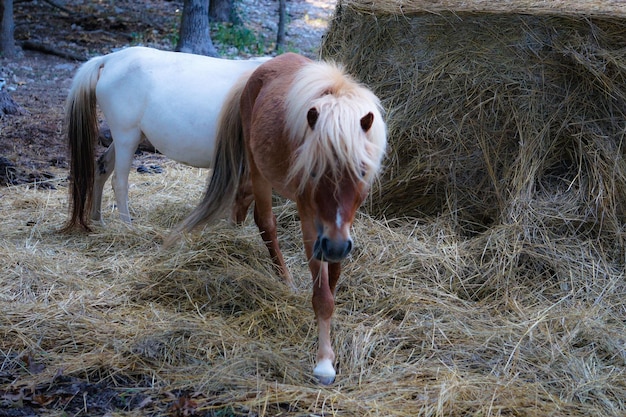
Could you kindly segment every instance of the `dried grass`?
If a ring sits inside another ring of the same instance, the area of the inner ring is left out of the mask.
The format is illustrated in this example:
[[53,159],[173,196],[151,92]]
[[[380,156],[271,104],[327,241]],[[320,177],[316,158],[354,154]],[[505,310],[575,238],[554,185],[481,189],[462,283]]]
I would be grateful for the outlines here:
[[430,13],[451,12],[475,12],[495,14],[531,14],[535,15],[548,14],[554,14],[562,16],[602,16],[621,17],[626,16],[626,8],[621,0],[585,0],[581,1],[559,0],[501,0],[497,1],[489,0],[406,0],[392,1],[342,0],[341,4],[350,9],[362,13],[367,13],[375,15],[391,15],[400,16],[426,12]]
[[[112,415],[194,415],[487,416],[623,416],[626,412],[626,310],[623,134],[625,105],[623,47],[626,42],[623,21],[615,18],[587,19],[555,16],[427,13],[397,15],[356,8],[401,2],[344,2],[323,48],[374,88],[388,107],[392,150],[386,175],[354,227],[355,248],[338,286],[333,335],[339,377],[332,387],[320,387],[312,378],[317,333],[310,304],[310,281],[294,204],[276,200],[281,245],[299,291],[291,293],[275,275],[269,258],[251,219],[241,228],[219,223],[167,250],[159,249],[162,238],[191,210],[204,188],[206,172],[163,161],[165,174],[153,176],[132,175],[130,197],[135,223],[131,228],[119,222],[108,190],[106,225],[89,235],[58,235],[54,231],[64,223],[67,208],[65,184],[58,180],[58,191],[28,186],[3,188],[0,200],[3,219],[0,247],[0,405],[17,405],[33,392],[52,396],[64,378],[114,389]],[[45,415],[67,415],[60,400],[46,405]],[[94,410],[73,409],[73,415],[95,415]],[[94,392],[77,390],[87,405]]]
[[[300,291],[292,293],[277,278],[252,220],[238,228],[223,222],[164,252],[158,243],[201,195],[204,172],[167,162],[165,174],[156,176],[133,175],[130,197],[136,221],[132,228],[118,222],[110,191],[107,197],[106,225],[88,236],[55,234],[66,214],[66,190],[61,184],[56,191],[22,186],[5,189],[0,204],[5,217],[1,247],[0,350],[4,356],[0,374],[13,376],[0,385],[7,405],[6,393],[35,389],[51,393],[60,376],[116,388],[117,395],[128,399],[128,411],[117,411],[114,415],[176,415],[177,396],[192,397],[196,415],[332,415],[351,416],[384,415],[406,416],[465,415],[622,415],[626,407],[624,332],[625,294],[623,262],[608,258],[601,241],[549,234],[540,229],[523,233],[519,227],[501,226],[472,238],[455,233],[450,216],[423,223],[409,220],[382,221],[361,213],[355,224],[354,237],[357,245],[339,284],[333,336],[339,374],[335,386],[318,387],[311,376],[317,338],[310,301],[310,279],[303,253],[294,204],[276,201],[281,237],[286,258]],[[47,415],[63,415],[59,409],[47,411]],[[32,368],[25,359],[42,366]]]

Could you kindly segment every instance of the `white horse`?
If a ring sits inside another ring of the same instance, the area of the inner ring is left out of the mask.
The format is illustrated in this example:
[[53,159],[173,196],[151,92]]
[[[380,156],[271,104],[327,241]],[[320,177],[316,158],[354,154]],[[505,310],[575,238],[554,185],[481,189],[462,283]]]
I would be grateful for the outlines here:
[[[121,220],[131,223],[128,205],[128,178],[136,148],[144,137],[161,153],[174,160],[194,167],[209,168],[213,157],[218,116],[228,93],[237,80],[251,72],[268,58],[257,58],[249,60],[228,60],[183,53],[162,51],[144,47],[131,47],[120,51],[91,59],[80,67],[74,78],[67,98],[66,127],[70,157],[70,217],[63,230],[68,231],[78,227],[90,231],[90,220],[101,221],[101,210],[103,187],[108,178],[115,171],[112,181],[115,197]],[[95,164],[95,146],[98,136],[97,105],[107,121],[113,141]]]

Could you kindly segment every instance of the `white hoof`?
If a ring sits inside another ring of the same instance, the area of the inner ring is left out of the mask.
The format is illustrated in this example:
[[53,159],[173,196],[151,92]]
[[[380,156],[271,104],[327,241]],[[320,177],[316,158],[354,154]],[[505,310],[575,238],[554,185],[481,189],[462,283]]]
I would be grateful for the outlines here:
[[322,385],[329,385],[333,383],[336,375],[336,373],[333,367],[332,363],[330,359],[323,359],[315,366],[313,374]]

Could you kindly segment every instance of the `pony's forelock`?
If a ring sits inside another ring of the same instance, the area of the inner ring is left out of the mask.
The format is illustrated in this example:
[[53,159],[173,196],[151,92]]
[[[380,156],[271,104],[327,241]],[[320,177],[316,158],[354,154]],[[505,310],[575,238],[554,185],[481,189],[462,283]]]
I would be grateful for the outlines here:
[[[297,182],[301,193],[310,181],[315,187],[325,173],[335,177],[346,173],[356,179],[371,183],[380,170],[382,158],[386,148],[386,131],[379,99],[368,89],[355,81],[343,71],[341,67],[334,63],[320,62],[311,62],[302,67],[296,75],[286,99],[286,130],[296,150],[294,159],[291,163],[288,181],[306,178]],[[312,106],[316,108],[319,114],[313,130],[307,123],[307,113]],[[372,126],[365,132],[361,125],[361,119],[369,113],[374,115]]]

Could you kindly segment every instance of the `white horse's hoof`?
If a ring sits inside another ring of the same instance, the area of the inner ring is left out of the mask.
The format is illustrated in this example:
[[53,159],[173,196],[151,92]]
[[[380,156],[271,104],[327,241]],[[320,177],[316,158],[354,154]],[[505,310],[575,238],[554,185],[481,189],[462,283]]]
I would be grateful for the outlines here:
[[330,359],[322,359],[316,366],[313,373],[316,378],[320,384],[325,385],[329,385],[333,383],[335,379],[336,373],[333,367],[332,363]]

